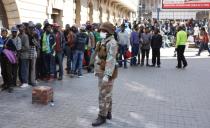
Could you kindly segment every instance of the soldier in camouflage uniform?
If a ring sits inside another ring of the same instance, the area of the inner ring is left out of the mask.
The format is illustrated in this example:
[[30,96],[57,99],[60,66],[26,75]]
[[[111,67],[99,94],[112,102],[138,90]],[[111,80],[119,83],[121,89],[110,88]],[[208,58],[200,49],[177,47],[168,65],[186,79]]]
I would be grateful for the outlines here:
[[114,80],[115,80],[117,76],[116,57],[118,49],[118,46],[116,41],[114,38],[114,27],[111,23],[107,22],[104,22],[100,27],[100,36],[103,40],[102,41],[97,43],[95,51],[95,74],[98,78],[99,94],[99,112],[98,117],[92,124],[92,126],[100,126],[100,125],[105,123],[107,119],[111,119],[112,117],[111,113],[112,109],[112,92]]

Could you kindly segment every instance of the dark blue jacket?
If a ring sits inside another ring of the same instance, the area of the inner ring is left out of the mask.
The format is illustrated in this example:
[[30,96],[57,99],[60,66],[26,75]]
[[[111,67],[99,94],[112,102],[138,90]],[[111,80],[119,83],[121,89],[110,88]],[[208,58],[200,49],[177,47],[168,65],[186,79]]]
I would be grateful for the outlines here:
[[0,54],[2,51],[4,46],[4,42],[2,38],[0,36]]

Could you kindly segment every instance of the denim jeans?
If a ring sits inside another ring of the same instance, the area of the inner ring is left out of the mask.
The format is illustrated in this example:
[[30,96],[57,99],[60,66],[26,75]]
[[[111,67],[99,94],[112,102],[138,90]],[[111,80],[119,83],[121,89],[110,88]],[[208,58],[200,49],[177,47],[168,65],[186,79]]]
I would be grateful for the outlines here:
[[31,86],[36,85],[36,72],[35,74],[36,70],[36,58],[33,58],[29,60],[30,64],[29,62],[29,74],[30,72],[29,77],[29,84],[33,85]]
[[137,60],[137,56],[139,52],[139,44],[133,44],[132,47],[132,54],[131,65],[136,65]]
[[[58,63],[55,63],[59,65],[59,77],[63,77],[63,52],[57,52],[55,58],[56,56],[56,62]],[[56,70],[56,77],[57,75],[57,68]]]
[[[126,59],[125,54],[127,50],[127,45],[119,45],[119,66],[122,66],[122,62],[124,62],[124,67],[127,67],[127,57]],[[122,55],[124,58],[124,60],[122,60]]]
[[198,54],[200,55],[200,54],[203,50],[207,50],[210,54],[210,50],[208,46],[208,43],[201,42]]
[[28,83],[28,80],[29,76],[28,78],[29,72],[29,59],[21,59],[20,64],[20,77],[21,83]]
[[77,62],[78,64],[78,75],[82,75],[82,68],[83,62],[84,52],[83,51],[75,50],[73,56],[73,69],[74,73],[77,69],[76,70],[77,66]]

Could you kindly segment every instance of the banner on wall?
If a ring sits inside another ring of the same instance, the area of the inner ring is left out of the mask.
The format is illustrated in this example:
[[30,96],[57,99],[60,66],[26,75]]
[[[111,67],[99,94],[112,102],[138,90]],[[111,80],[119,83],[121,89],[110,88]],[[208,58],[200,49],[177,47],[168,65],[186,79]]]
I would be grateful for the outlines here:
[[162,0],[162,9],[210,9],[210,0]]

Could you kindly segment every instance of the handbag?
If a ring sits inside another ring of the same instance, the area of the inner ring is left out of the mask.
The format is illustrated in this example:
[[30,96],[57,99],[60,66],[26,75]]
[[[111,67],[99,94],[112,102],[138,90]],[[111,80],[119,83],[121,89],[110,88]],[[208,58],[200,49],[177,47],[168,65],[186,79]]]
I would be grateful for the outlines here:
[[128,50],[127,50],[124,55],[125,59],[131,58],[131,52]]
[[17,62],[17,60],[16,53],[10,50],[6,49],[5,49],[2,51],[3,53],[7,58],[11,64],[16,64]]

